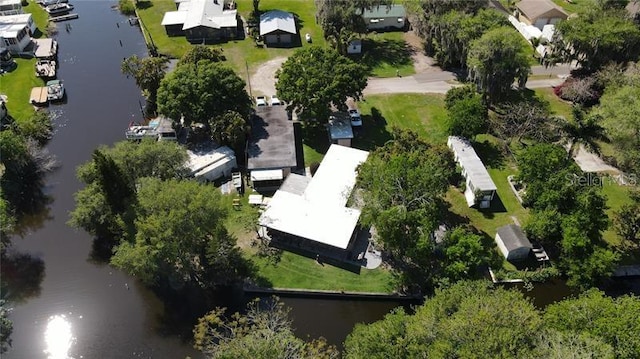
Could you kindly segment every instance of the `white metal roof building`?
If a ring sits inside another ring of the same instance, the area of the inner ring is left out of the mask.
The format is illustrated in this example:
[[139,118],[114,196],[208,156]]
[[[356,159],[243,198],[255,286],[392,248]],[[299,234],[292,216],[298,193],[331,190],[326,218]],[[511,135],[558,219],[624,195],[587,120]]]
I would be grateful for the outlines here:
[[[368,152],[338,145],[331,145],[318,170],[302,193],[298,194],[285,190],[277,190],[259,221],[260,226],[292,236],[344,250],[348,249],[354,234],[360,214],[360,210],[345,207],[356,181],[356,171],[358,166],[367,159]],[[294,192],[301,193],[299,189]]]
[[267,45],[276,44],[290,45],[293,41],[293,36],[297,34],[296,22],[294,16],[290,13],[279,10],[272,10],[260,15],[260,36],[264,37],[265,42]]
[[482,192],[483,196],[480,204],[481,208],[486,208],[490,206],[490,202],[494,196],[497,188],[486,168],[468,140],[464,138],[455,136],[449,136],[447,144],[452,151],[455,159],[462,169],[462,174],[466,179],[466,184],[465,197],[469,206],[470,207],[476,204],[476,195],[477,191]]
[[165,28],[167,32],[170,36],[177,35],[184,33],[189,37],[202,37],[213,36],[205,32],[203,33],[193,30],[199,28],[203,28],[215,30],[224,30],[235,31],[238,25],[238,17],[237,10],[231,6],[229,1],[221,0],[191,0],[178,2],[178,10],[165,13],[161,23]]

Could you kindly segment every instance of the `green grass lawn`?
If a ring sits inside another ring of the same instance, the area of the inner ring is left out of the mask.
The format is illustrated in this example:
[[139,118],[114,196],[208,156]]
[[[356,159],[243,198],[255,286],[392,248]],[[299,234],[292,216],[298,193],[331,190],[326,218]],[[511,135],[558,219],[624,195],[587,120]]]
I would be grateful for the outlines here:
[[17,66],[14,71],[5,74],[0,77],[0,93],[7,95],[8,99],[7,104],[7,108],[10,115],[18,121],[29,118],[34,112],[34,108],[29,102],[31,90],[34,87],[44,86],[44,82],[39,78],[36,77],[34,68],[36,59],[29,59],[15,58]]
[[569,120],[573,119],[572,118],[572,104],[568,102],[563,100],[555,95],[552,88],[540,88],[534,90],[535,96],[546,101],[550,104],[550,110],[552,114],[559,115]]
[[377,77],[394,77],[398,75],[407,76],[415,74],[410,48],[403,38],[403,32],[394,32],[370,33],[364,38],[363,45],[363,54],[360,56],[354,56],[353,59],[363,64],[369,68],[370,76]]
[[585,7],[594,6],[593,1],[589,0],[571,0],[571,2],[564,0],[552,0],[555,4],[563,8],[569,14],[577,12]]
[[46,36],[48,21],[49,16],[40,5],[36,4],[35,1],[29,1],[27,6],[23,6],[24,13],[31,13],[35,24],[37,28],[36,32],[33,35],[33,37],[38,38]]

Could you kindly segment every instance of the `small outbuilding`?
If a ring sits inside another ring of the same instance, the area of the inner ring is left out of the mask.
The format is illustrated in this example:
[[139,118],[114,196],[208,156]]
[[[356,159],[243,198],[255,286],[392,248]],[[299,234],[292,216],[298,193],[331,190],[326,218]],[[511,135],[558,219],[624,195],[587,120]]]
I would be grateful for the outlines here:
[[407,26],[407,18],[406,11],[403,5],[397,4],[378,6],[370,9],[366,9],[362,15],[368,30],[372,31],[377,30],[405,30]]
[[533,247],[532,245],[520,227],[514,224],[510,224],[499,228],[495,237],[495,241],[505,258],[509,261],[521,261],[527,259]]
[[294,42],[294,38],[297,34],[295,18],[291,13],[279,10],[272,10],[260,15],[260,36],[264,38],[264,41],[267,46],[272,45],[290,46]]
[[189,158],[188,166],[192,176],[201,181],[214,181],[222,177],[230,177],[234,168],[238,168],[234,151],[225,146],[222,146],[214,149],[210,149],[194,151],[189,150],[187,151]]
[[565,11],[550,0],[522,0],[516,4],[518,20],[528,25],[533,25],[541,31],[545,25],[554,24],[562,20],[567,20],[568,15]]
[[331,116],[327,126],[329,135],[329,139],[332,144],[336,144],[347,147],[351,147],[351,143],[354,136],[350,118],[347,116]]

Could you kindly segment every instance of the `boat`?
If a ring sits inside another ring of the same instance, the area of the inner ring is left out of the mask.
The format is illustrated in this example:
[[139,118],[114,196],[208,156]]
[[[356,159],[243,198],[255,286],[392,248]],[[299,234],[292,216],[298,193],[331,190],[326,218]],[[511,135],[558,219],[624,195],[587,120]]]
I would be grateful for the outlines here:
[[71,5],[67,3],[54,3],[56,4],[49,5],[45,7],[45,11],[51,16],[65,14],[69,12],[74,9],[73,5]]
[[51,80],[46,83],[47,89],[47,99],[50,101],[58,101],[62,100],[65,94],[65,91],[64,86],[61,80]]
[[54,78],[56,75],[56,61],[44,59],[41,59],[36,62],[35,67],[36,76],[46,78]]
[[49,6],[54,4],[63,3],[68,3],[68,0],[38,0],[37,2],[44,7]]

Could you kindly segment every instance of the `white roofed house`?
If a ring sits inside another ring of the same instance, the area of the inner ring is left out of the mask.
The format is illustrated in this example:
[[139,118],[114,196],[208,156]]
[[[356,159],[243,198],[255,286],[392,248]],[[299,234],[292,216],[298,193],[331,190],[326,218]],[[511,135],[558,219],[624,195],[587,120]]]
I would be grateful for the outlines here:
[[260,36],[263,37],[266,45],[280,45],[289,46],[293,44],[297,33],[295,18],[291,13],[279,10],[272,10],[260,15]]
[[455,136],[449,136],[447,144],[453,153],[455,161],[459,164],[466,184],[464,195],[469,207],[477,205],[481,208],[489,208],[497,190],[496,186],[489,174],[486,168],[468,140],[464,138]]
[[21,54],[31,43],[31,38],[30,36],[35,29],[31,14],[18,14],[20,15],[0,16],[0,47],[4,47],[8,49],[11,54]]
[[238,34],[239,22],[239,17],[233,1],[227,0],[196,0],[182,1],[177,2],[178,6],[178,11],[166,12],[161,23],[165,28],[166,33],[170,36],[185,36],[189,42],[197,44],[203,43],[207,43],[235,38]]
[[360,210],[346,206],[356,182],[357,167],[368,158],[368,152],[338,145],[331,145],[314,177],[309,180],[299,175],[291,174],[269,202],[259,221],[260,226],[266,229],[271,245],[313,257],[317,255],[345,262],[356,260],[357,254],[352,252],[357,233]]

